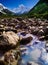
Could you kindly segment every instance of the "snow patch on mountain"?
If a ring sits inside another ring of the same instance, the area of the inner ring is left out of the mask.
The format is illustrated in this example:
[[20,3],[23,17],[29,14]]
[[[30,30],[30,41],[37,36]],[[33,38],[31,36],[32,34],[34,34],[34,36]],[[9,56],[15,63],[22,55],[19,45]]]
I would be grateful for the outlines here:
[[31,9],[22,4],[21,3],[18,7],[13,9],[13,12],[17,13],[22,14],[29,11]]
[[7,14],[1,10],[6,9],[8,8],[6,7],[2,4],[0,2],[0,12],[4,14]]

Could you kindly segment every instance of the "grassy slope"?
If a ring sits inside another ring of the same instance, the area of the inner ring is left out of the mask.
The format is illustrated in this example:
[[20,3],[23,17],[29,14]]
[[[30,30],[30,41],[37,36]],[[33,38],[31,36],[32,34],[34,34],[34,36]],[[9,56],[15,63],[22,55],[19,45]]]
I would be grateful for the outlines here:
[[34,17],[47,18],[48,20],[48,0],[41,0],[36,4],[38,5],[34,6],[34,8],[30,10],[28,14],[26,15],[29,17]]

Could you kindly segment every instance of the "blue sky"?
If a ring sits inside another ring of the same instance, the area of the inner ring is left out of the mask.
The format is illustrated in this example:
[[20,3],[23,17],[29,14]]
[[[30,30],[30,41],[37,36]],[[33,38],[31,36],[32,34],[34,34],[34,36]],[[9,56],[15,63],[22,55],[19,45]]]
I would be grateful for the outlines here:
[[28,9],[33,7],[39,0],[0,0],[0,4],[1,3],[6,7],[12,10],[16,9],[17,10],[22,7],[26,8],[24,7],[28,8]]

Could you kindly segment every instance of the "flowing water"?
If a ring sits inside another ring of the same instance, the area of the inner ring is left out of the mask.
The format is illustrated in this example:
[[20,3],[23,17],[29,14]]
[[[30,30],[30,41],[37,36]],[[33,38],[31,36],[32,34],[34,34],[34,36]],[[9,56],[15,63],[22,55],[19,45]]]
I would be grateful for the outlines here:
[[29,37],[27,36],[32,36],[33,38],[33,40],[28,44],[23,46],[23,48],[27,49],[21,52],[21,56],[20,65],[48,65],[48,54],[45,48],[46,41],[39,41],[37,36],[36,36],[29,34],[28,34],[25,36],[18,34],[19,35],[24,38]]

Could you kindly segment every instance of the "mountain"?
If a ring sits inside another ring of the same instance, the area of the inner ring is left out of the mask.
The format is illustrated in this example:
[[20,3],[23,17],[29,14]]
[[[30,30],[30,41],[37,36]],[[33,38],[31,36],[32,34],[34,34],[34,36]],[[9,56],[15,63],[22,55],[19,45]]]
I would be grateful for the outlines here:
[[13,13],[14,12],[17,14],[21,14],[26,13],[31,9],[22,4],[21,3],[18,7],[13,9]]
[[10,16],[8,15],[13,16],[14,15],[15,16],[22,15],[20,14],[27,13],[29,10],[29,8],[28,8],[22,4],[21,5],[20,4],[18,8],[14,8],[14,10],[10,10],[2,4],[0,2],[0,15],[6,16]]
[[0,15],[15,15],[15,13],[11,11],[2,4],[0,2]]
[[48,20],[48,0],[39,0],[39,2],[31,9],[27,15],[29,16],[27,17],[34,17],[47,18]]

